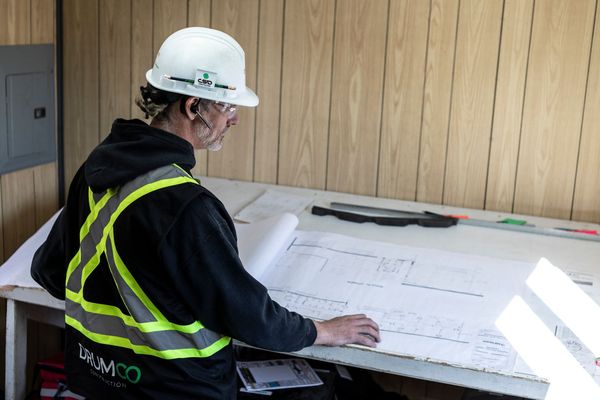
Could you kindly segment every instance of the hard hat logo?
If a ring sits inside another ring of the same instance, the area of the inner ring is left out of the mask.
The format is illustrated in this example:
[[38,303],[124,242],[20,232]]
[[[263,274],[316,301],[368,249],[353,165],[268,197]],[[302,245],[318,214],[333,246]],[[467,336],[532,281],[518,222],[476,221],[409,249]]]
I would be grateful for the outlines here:
[[196,78],[195,83],[199,86],[211,88],[214,88],[216,80],[217,74],[215,73],[197,69],[196,72]]
[[235,39],[223,32],[212,29],[199,27],[189,27],[176,32],[169,36],[163,43],[156,57],[153,69],[147,71],[146,78],[150,85],[161,90],[241,106],[253,107],[257,105],[259,100],[255,93],[246,86],[245,65],[245,53]]

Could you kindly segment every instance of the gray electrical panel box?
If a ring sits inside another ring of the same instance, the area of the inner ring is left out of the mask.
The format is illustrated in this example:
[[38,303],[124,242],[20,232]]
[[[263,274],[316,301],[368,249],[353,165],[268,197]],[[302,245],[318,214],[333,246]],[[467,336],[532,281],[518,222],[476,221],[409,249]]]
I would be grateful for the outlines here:
[[22,169],[56,160],[56,150],[55,117],[53,45],[28,45],[0,46],[0,174]]

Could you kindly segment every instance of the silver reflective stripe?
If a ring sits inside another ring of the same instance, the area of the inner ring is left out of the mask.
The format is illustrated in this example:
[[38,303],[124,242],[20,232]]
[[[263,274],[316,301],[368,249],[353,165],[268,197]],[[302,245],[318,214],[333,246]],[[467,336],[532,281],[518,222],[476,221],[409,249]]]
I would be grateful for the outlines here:
[[117,209],[120,203],[131,194],[142,187],[153,182],[164,179],[186,176],[182,171],[175,167],[169,165],[157,169],[140,176],[120,187],[99,212],[97,217],[91,224],[88,235],[85,236],[80,246],[81,252],[81,261],[67,282],[67,289],[77,293],[81,288],[81,275],[84,267],[97,252],[96,246],[101,243],[104,229],[108,226],[111,216]]
[[124,280],[117,268],[114,259],[113,248],[113,244],[109,236],[107,239],[106,252],[107,260],[111,273],[116,284],[120,295],[131,316],[138,322],[142,323],[145,322],[153,322],[157,320],[132,290]]
[[[99,265],[101,259],[105,256],[111,273],[123,302],[132,318],[128,325],[122,317],[114,315],[114,307],[101,304],[94,304],[95,312],[87,311],[77,301],[85,302],[83,297],[71,299],[67,295],[66,304],[66,314],[80,323],[82,327],[93,334],[106,335],[128,339],[132,346],[147,346],[158,351],[185,349],[204,349],[214,344],[224,336],[201,327],[194,333],[186,333],[176,328],[145,332],[141,331],[143,323],[164,322],[169,327],[169,322],[160,315],[156,317],[124,279],[115,260],[116,248],[110,237],[115,221],[111,219],[122,203],[132,194],[150,184],[166,179],[184,177],[192,179],[182,170],[175,166],[169,165],[152,171],[129,182],[117,189],[104,205],[98,204],[105,194],[94,194],[94,204],[91,214],[97,213],[96,218],[91,221],[88,232],[82,239],[80,245],[81,258],[67,280],[66,288],[76,294],[82,291],[82,274],[87,263],[91,271]],[[125,266],[120,266],[128,273]],[[148,189],[154,191],[159,187]]]
[[[103,193],[92,193],[92,197],[95,205],[96,204],[97,204],[103,196]],[[92,207],[92,205],[90,205],[90,210]]]
[[[185,333],[171,330],[167,330],[152,332],[142,332],[139,328],[125,325],[121,319],[117,317],[99,314],[88,313],[82,309],[80,305],[66,298],[65,306],[67,314],[74,318],[83,324],[85,328],[95,333],[100,334],[128,338],[133,345],[141,345],[148,346],[159,351],[183,349],[193,348],[202,349],[207,347],[223,337],[223,336],[205,328],[193,333]],[[88,314],[92,314],[92,318],[87,319]]]

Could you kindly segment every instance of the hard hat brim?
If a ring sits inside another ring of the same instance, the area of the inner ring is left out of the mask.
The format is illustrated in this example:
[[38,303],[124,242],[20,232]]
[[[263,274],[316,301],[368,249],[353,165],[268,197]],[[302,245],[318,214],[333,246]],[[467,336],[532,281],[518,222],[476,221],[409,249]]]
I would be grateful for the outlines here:
[[236,105],[238,106],[255,107],[259,104],[259,98],[249,87],[239,88],[235,90],[236,94],[235,97],[224,97],[219,95],[218,92],[208,90],[204,88],[198,88],[188,84],[183,88],[173,87],[167,88],[162,85],[161,82],[156,82],[152,76],[152,68],[146,72],[146,79],[150,84],[158,89],[174,93],[201,98],[209,100],[218,101]]

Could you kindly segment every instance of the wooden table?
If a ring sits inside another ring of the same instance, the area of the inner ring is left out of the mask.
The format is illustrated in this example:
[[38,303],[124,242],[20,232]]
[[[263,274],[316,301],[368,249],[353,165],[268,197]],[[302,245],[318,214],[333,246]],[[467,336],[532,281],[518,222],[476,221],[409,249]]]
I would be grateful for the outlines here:
[[[299,229],[342,233],[359,238],[398,243],[410,246],[427,247],[450,251],[535,262],[542,256],[551,258],[557,266],[568,266],[582,272],[600,274],[597,262],[600,258],[600,244],[596,242],[563,238],[462,225],[446,229],[430,229],[413,226],[399,228],[344,222],[331,217],[317,217],[306,211],[300,216]],[[296,353],[300,356],[421,379],[535,399],[559,400],[548,392],[550,381],[534,376],[520,376],[487,371],[415,358],[409,355],[389,354],[358,347],[331,348],[314,346]],[[25,396],[26,320],[31,319],[64,327],[64,302],[54,299],[41,288],[18,288],[0,290],[0,296],[7,298],[6,399],[21,399]],[[313,197],[315,204],[327,206],[330,201],[347,202],[382,207],[418,211],[427,210],[441,213],[468,214],[472,217],[496,221],[507,217],[522,218],[514,215],[456,208],[306,189],[284,187],[211,178],[202,178],[202,183],[219,197],[232,215],[259,196],[267,188]],[[522,216],[535,225],[550,227],[554,226],[598,229],[597,225]],[[29,273],[29,266],[24,266],[24,273]]]

